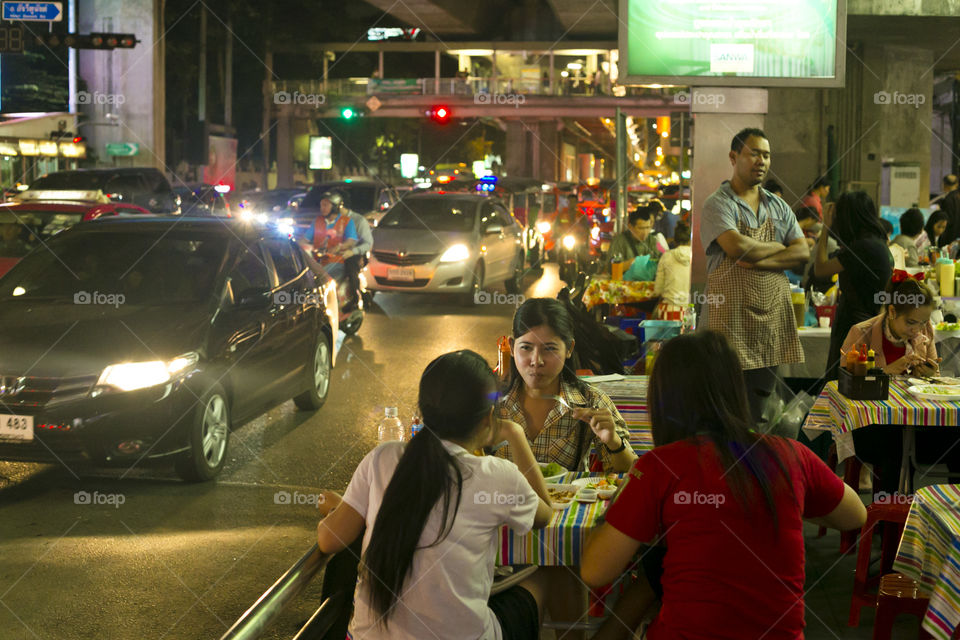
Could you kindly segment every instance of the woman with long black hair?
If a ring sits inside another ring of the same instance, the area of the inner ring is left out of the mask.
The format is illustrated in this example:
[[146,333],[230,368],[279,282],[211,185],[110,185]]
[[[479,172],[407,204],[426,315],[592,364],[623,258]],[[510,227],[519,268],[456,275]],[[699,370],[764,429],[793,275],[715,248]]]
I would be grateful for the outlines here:
[[[852,327],[879,314],[883,293],[892,273],[893,259],[887,245],[887,235],[880,222],[875,204],[865,191],[844,192],[838,199],[835,207],[830,203],[824,208],[823,225],[817,244],[813,271],[817,277],[828,277],[838,273],[840,293],[832,326],[828,355],[826,379],[836,379],[843,341]],[[827,237],[831,232],[836,237],[841,248],[833,257],[827,255]]]
[[[495,417],[496,378],[484,359],[470,350],[442,355],[429,364],[420,381],[418,404],[425,426],[409,443],[393,442],[381,444],[360,462],[340,503],[318,526],[318,546],[324,554],[341,551],[363,533],[360,574],[355,593],[355,613],[348,630],[352,639],[480,638],[490,640],[537,637],[539,632],[539,605],[544,589],[543,578],[535,574],[529,580],[490,598],[499,527],[506,525],[521,533],[546,525],[553,515],[544,481],[519,425]],[[517,464],[491,456],[476,456],[469,452],[505,440],[513,447]],[[325,492],[325,500],[337,501],[336,494]]]
[[[797,441],[754,433],[738,354],[721,333],[706,329],[669,340],[658,355],[649,383],[648,398],[655,448],[639,458],[605,516],[606,520],[588,539],[580,571],[588,586],[604,585],[619,577],[640,550],[647,578],[627,591],[596,639],[629,638],[659,595],[663,605],[645,636],[650,640],[689,638],[796,640],[803,630],[804,550],[802,519],[841,529],[860,528],[867,514],[858,497],[815,454]],[[648,546],[664,544],[665,552]]]

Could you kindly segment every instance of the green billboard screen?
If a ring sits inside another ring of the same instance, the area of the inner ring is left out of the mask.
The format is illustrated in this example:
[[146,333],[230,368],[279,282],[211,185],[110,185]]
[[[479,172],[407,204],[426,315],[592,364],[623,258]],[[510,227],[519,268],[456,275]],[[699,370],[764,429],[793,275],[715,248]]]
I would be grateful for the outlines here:
[[845,0],[747,0],[743,1],[677,0],[654,2],[647,0],[620,0],[619,68],[622,84],[637,84],[836,87],[843,86],[845,22]]

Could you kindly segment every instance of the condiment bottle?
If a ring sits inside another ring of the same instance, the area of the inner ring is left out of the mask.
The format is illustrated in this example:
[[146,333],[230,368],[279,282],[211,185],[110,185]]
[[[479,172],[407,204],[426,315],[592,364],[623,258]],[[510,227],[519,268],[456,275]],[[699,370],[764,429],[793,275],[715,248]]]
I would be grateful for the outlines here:
[[955,266],[954,262],[947,257],[942,257],[936,261],[936,269],[937,279],[940,289],[940,295],[943,297],[953,297],[955,294],[954,290]]
[[845,368],[849,373],[854,374],[856,368],[856,364],[859,358],[859,354],[855,348],[851,348],[846,352]]
[[865,376],[867,372],[867,356],[861,353],[859,357],[856,365],[854,374],[858,376]]
[[510,367],[509,363],[512,356],[510,348],[509,339],[505,336],[501,336],[498,340],[498,359],[496,371],[501,381],[505,381],[509,375],[510,371]]
[[868,349],[867,354],[867,367],[868,371],[875,368],[875,351],[871,349]]

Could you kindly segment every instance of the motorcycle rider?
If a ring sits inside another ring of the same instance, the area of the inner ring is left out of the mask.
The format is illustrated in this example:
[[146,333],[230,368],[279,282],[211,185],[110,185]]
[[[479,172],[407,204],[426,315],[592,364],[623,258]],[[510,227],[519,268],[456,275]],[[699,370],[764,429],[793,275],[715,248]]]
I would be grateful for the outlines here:
[[320,215],[315,218],[313,225],[309,226],[303,235],[307,251],[323,256],[321,260],[327,273],[338,282],[345,276],[345,255],[352,250],[360,240],[354,223],[343,206],[343,195],[339,191],[333,190],[323,194],[320,203]]

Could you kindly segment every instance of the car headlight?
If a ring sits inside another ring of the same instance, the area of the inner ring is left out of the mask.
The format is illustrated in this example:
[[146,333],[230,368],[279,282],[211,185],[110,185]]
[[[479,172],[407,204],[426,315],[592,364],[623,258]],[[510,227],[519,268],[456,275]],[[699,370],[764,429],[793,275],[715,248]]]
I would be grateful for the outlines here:
[[547,233],[551,230],[552,226],[550,222],[545,221],[541,221],[536,224],[537,230],[541,233]]
[[591,238],[595,240],[599,239],[600,234],[600,230],[599,227],[592,227],[590,232]]
[[447,248],[440,258],[440,262],[456,262],[463,261],[469,258],[470,254],[468,247],[464,244],[458,243]]
[[562,243],[564,248],[568,250],[572,250],[576,244],[576,238],[572,235],[567,235],[563,236]]
[[289,236],[293,236],[295,231],[294,220],[295,219],[287,217],[288,218],[281,218],[277,220],[276,225],[279,232],[285,235]]
[[146,388],[167,383],[174,377],[198,361],[198,355],[192,352],[178,357],[166,362],[158,361],[113,364],[106,367],[98,380],[97,387],[123,391],[129,391]]
[[605,219],[609,220],[611,214],[611,210],[609,207],[605,207],[604,209],[603,207],[602,213],[605,218]]

